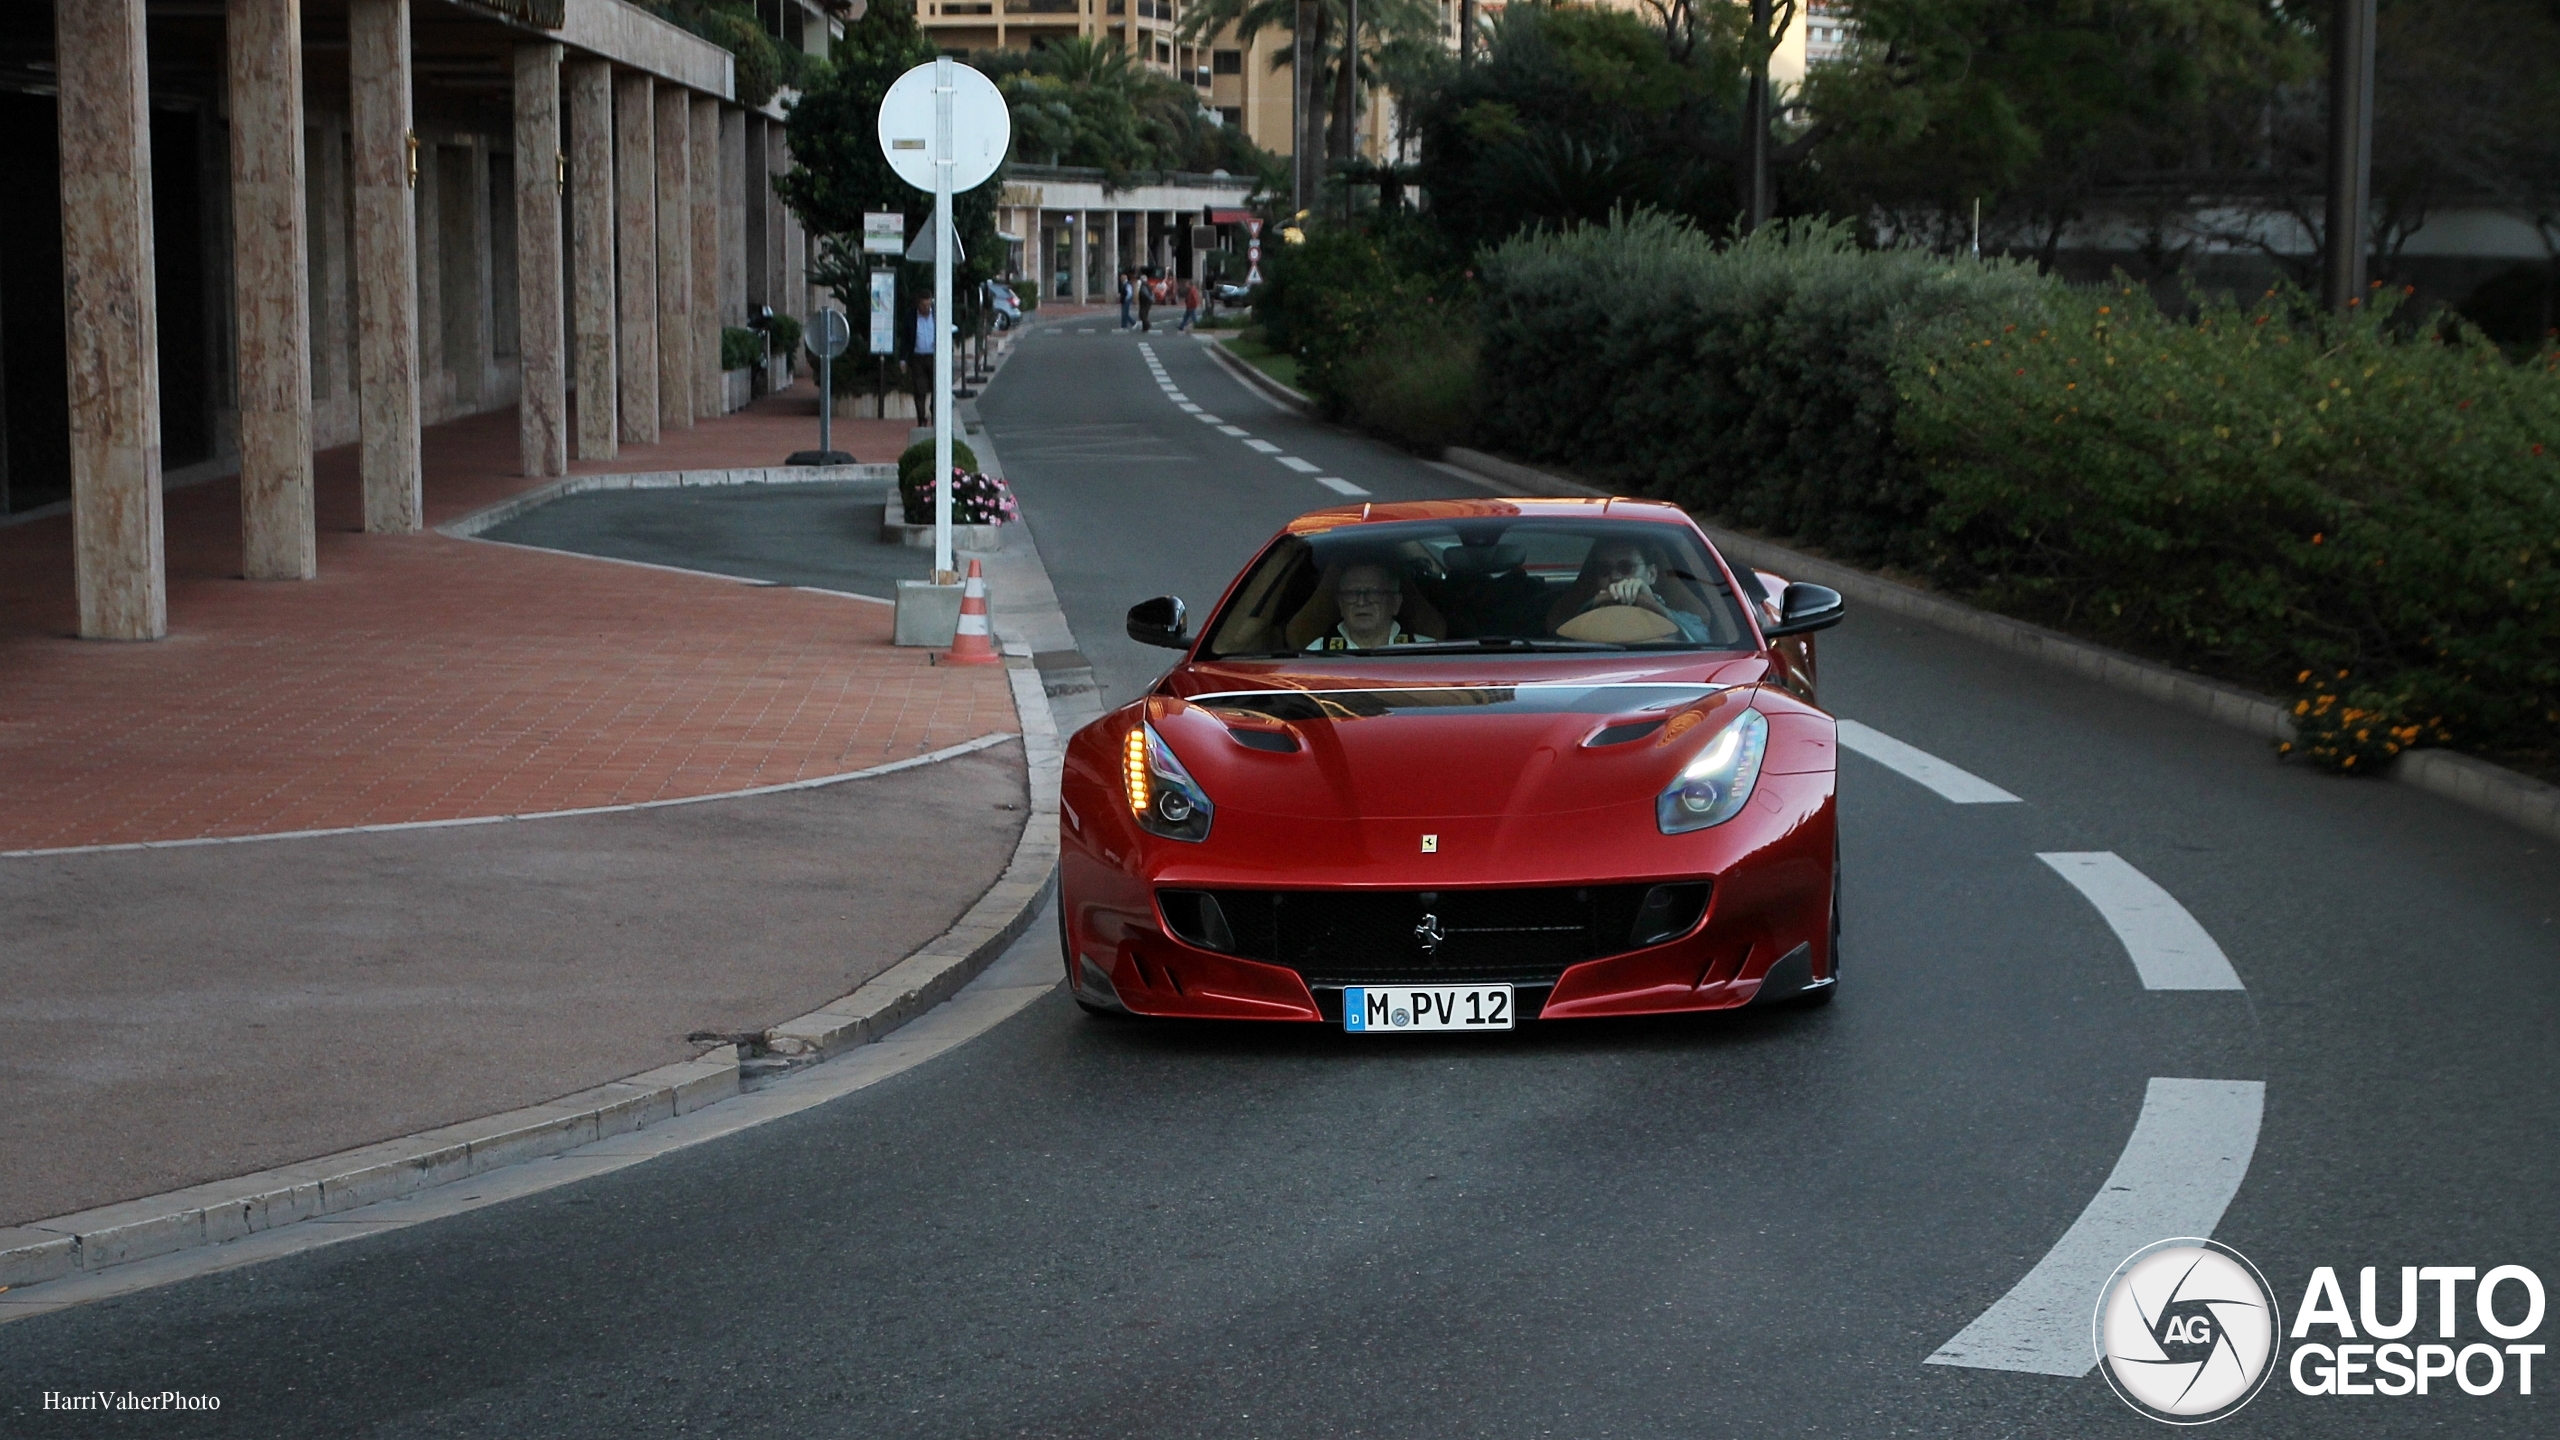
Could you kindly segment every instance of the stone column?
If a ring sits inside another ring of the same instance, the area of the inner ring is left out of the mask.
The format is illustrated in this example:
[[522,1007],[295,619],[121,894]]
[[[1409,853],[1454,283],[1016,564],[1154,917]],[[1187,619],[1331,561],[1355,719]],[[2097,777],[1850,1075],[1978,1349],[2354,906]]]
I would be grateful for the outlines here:
[[448,332],[445,295],[447,259],[443,210],[448,200],[444,180],[443,145],[422,138],[412,148],[411,196],[415,238],[417,352],[415,364],[421,391],[419,417],[421,425],[450,417],[453,376],[446,357]]
[[689,142],[692,207],[692,253],[695,401],[695,416],[705,419],[719,416],[725,409],[720,350],[721,329],[730,302],[722,287],[720,195],[720,103],[710,96],[690,96]]
[[567,406],[562,315],[562,223],[560,182],[563,165],[559,119],[559,72],[563,47],[552,43],[527,43],[515,47],[515,162],[517,314],[520,364],[520,451],[523,473],[529,476],[564,476],[567,464]]
[[791,216],[774,188],[774,179],[788,172],[787,129],[782,125],[768,124],[765,131],[765,147],[759,165],[762,172],[758,193],[766,212],[766,235],[769,302],[777,312],[798,315],[801,300],[791,289],[787,256]]
[[1092,225],[1092,212],[1078,211],[1070,217],[1071,237],[1072,301],[1081,306],[1088,302],[1089,236]]
[[[347,185],[345,139],[335,116],[323,116],[321,123],[310,129],[311,141],[307,150],[309,192],[311,196],[310,255],[314,400],[352,395],[352,326],[348,308],[350,198]],[[341,442],[345,437],[335,433],[314,439],[320,447]],[[343,422],[333,418],[330,428]]]
[[619,438],[622,443],[653,444],[659,440],[659,314],[654,81],[647,73],[624,72],[615,76],[615,205],[617,213]]
[[409,0],[348,0],[358,328],[359,417],[365,528],[370,531],[415,531],[422,526],[416,233],[413,200],[415,144],[412,126]]
[[1115,211],[1103,211],[1103,236],[1102,267],[1105,273],[1105,285],[1102,298],[1104,303],[1116,306],[1118,293],[1118,277],[1122,267],[1119,240],[1119,213]]
[[580,459],[612,459],[617,453],[616,409],[619,381],[616,361],[614,192],[610,65],[597,59],[569,63],[564,74],[570,133],[570,207],[573,219],[572,298],[578,398],[577,440]]
[[687,428],[693,424],[699,387],[693,373],[694,328],[693,309],[690,102],[686,92],[671,86],[658,88],[653,99],[656,136],[656,218],[658,314],[658,403],[661,429]]
[[748,181],[746,112],[736,106],[720,107],[720,177],[717,195],[720,252],[718,314],[745,323],[745,308],[750,298],[747,276],[747,229],[746,202]]
[[[805,330],[811,311],[806,281],[805,236],[796,214],[776,197],[774,213],[779,237],[776,263],[779,268],[783,298],[776,306],[801,321]],[[786,131],[777,126],[770,139],[769,172],[776,176],[787,173],[790,165]]]
[[84,638],[146,640],[167,633],[147,72],[143,0],[55,0],[55,32],[64,258],[64,293],[75,575],[80,633]]
[[767,137],[769,123],[762,116],[746,115],[743,124],[743,139],[737,159],[737,182],[733,192],[741,219],[741,266],[747,303],[779,309],[770,260],[770,190],[766,175]]
[[309,579],[316,573],[312,472],[312,402],[299,0],[229,0],[224,26],[229,72],[233,255],[243,575],[249,579]]

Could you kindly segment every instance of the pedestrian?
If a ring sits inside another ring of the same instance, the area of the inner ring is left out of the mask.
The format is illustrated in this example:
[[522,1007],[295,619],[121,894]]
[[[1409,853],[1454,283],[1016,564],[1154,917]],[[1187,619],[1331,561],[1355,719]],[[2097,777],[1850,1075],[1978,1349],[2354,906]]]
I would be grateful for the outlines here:
[[1150,315],[1155,299],[1151,282],[1141,276],[1135,285],[1138,327],[1143,332],[1151,332]]
[[920,425],[932,423],[935,394],[934,374],[937,330],[932,299],[927,297],[918,300],[909,370],[910,387],[915,403],[915,418]]
[[1180,296],[1183,307],[1183,318],[1179,328],[1184,332],[1188,332],[1193,328],[1201,302],[1201,292],[1195,281],[1186,278],[1179,283]]
[[1132,271],[1124,268],[1117,278],[1117,290],[1120,310],[1119,327],[1123,331],[1135,327],[1132,311],[1135,288]]

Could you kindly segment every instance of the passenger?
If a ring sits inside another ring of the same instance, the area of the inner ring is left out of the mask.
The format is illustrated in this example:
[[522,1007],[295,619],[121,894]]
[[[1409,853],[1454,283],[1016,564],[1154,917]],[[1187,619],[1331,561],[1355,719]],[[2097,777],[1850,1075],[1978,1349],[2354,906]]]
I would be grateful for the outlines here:
[[1631,606],[1649,611],[1671,622],[1686,641],[1708,644],[1712,636],[1706,618],[1667,603],[1658,591],[1659,567],[1646,559],[1637,543],[1622,538],[1599,541],[1585,571],[1597,580],[1597,589],[1575,614],[1610,606]]
[[1333,594],[1341,619],[1332,632],[1318,636],[1304,648],[1309,651],[1366,650],[1418,642],[1428,638],[1405,631],[1400,622],[1405,595],[1396,572],[1384,564],[1360,562],[1344,566],[1336,575]]

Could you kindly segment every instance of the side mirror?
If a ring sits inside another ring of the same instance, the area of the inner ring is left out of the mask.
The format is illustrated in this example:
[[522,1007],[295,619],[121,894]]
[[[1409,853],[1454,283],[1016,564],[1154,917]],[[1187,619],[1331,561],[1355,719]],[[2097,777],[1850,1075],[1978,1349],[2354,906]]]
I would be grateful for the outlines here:
[[1190,641],[1187,635],[1187,610],[1183,600],[1172,596],[1160,596],[1135,605],[1127,612],[1126,629],[1130,638],[1143,644],[1176,649],[1189,649]]
[[1770,640],[1817,631],[1838,624],[1845,616],[1845,602],[1838,592],[1827,587],[1802,582],[1788,584],[1781,597],[1781,619],[1777,624],[1764,627],[1764,636]]

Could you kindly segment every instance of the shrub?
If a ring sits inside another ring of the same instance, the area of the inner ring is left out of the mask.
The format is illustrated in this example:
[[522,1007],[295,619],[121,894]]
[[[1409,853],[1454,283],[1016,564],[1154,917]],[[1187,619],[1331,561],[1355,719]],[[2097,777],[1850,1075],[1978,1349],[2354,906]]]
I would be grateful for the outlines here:
[[2193,320],[2163,316],[2138,286],[2052,295],[2045,321],[1974,327],[1914,348],[1901,370],[1899,433],[1937,499],[1938,577],[2004,609],[2296,695],[2300,751],[2340,769],[2368,768],[2408,745],[2454,737],[2493,746],[2546,747],[2560,724],[2560,373],[2560,352],[2517,366],[2477,333],[2394,326],[2388,302],[2344,322],[2277,291],[2248,306],[2206,305]]
[[1477,426],[1477,343],[1471,316],[1453,315],[1438,320],[1398,324],[1374,337],[1368,347],[1336,364],[1330,373],[1347,418],[1363,428],[1428,453],[1473,439]]
[[789,363],[795,359],[801,344],[803,329],[800,321],[789,315],[777,311],[768,318],[766,329],[771,341],[774,353]]
[[[1377,352],[1391,334],[1409,337],[1468,323],[1463,283],[1431,253],[1429,237],[1412,228],[1392,228],[1383,233],[1349,230],[1319,231],[1299,244],[1282,246],[1268,257],[1265,282],[1256,292],[1252,311],[1268,345],[1298,361],[1296,384],[1332,419],[1360,419],[1363,381],[1382,373]],[[1426,348],[1443,351],[1451,347],[1433,343]]]
[[740,327],[724,327],[721,332],[720,351],[720,365],[724,371],[748,368],[760,363],[764,355],[764,336],[752,329]]
[[[928,439],[911,445],[900,455],[898,462],[900,490],[904,512],[910,524],[932,520],[932,476],[934,468],[934,444]],[[973,451],[956,437],[952,443],[952,461],[959,471],[975,473],[979,464]]]
[[[1894,355],[1926,333],[2037,312],[2062,288],[2020,265],[1949,261],[1914,251],[1860,252],[1844,225],[1793,221],[1723,245],[1681,222],[1642,212],[1604,225],[1522,235],[1484,257],[1480,333],[1484,433],[1493,446],[1527,458],[1556,460],[1623,487],[1869,560],[1924,566],[1933,495],[1895,439]],[[1504,396],[1535,397],[1536,404],[1504,404]]]

